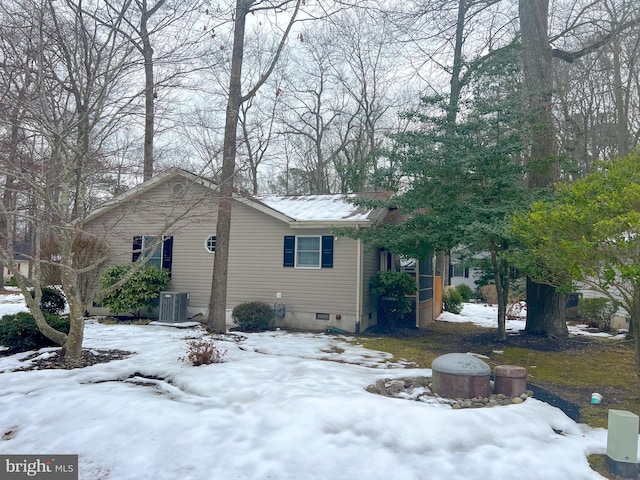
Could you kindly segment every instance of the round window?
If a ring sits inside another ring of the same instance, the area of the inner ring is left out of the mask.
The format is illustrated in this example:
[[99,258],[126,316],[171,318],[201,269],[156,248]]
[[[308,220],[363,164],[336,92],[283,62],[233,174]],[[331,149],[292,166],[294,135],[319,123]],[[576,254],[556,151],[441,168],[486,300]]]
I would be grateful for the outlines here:
[[215,253],[216,247],[216,235],[210,235],[205,241],[205,246],[206,250],[210,253]]

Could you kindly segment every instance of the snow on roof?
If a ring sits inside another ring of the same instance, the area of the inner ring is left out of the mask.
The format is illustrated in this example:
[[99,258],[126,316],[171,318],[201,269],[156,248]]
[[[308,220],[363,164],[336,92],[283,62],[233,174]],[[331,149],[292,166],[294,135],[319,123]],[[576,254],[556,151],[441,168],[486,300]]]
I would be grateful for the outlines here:
[[292,196],[270,195],[260,195],[253,198],[267,206],[297,221],[341,222],[346,221],[368,221],[373,209],[355,205],[347,200],[351,198],[355,198],[355,194],[346,195],[340,194],[333,195],[312,195]]

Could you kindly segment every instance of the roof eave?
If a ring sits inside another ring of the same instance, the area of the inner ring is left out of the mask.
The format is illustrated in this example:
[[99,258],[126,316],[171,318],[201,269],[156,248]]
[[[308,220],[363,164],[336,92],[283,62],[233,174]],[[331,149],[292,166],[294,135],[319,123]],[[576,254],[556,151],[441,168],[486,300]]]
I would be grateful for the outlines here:
[[358,227],[358,228],[371,226],[372,222],[368,220],[350,221],[340,221],[336,220],[330,221],[298,221],[295,220],[288,222],[290,227],[294,229],[304,229],[323,228],[327,229],[338,228]]

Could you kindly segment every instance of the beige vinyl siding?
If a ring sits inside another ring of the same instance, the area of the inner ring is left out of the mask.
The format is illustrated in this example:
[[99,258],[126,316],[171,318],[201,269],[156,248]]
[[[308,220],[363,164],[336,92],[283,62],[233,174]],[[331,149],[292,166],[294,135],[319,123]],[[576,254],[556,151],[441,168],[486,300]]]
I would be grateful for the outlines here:
[[204,245],[205,237],[215,233],[217,214],[215,195],[210,190],[198,185],[192,185],[183,197],[177,198],[173,195],[171,181],[166,185],[161,185],[111,210],[85,225],[86,230],[105,240],[111,248],[110,259],[105,268],[110,265],[131,263],[132,257],[133,237],[137,235],[158,235],[173,236],[173,255],[171,277],[171,290],[190,292],[190,306],[204,306],[208,305],[213,264],[213,255],[206,252]]
[[[363,292],[362,324],[366,329],[365,324],[371,325],[371,323],[375,323],[376,316],[377,302],[370,290],[370,279],[379,271],[380,255],[378,248],[365,245],[362,247],[363,251],[363,282],[362,286]],[[371,313],[371,321],[369,321],[369,313]]]
[[[259,300],[271,303],[285,303],[289,312],[311,312],[350,315],[356,315],[356,284],[357,246],[355,240],[341,237],[334,240],[333,268],[305,269],[283,266],[284,237],[288,235],[332,235],[328,229],[293,229],[287,224],[245,205],[234,202],[232,220],[227,307],[232,308],[238,304],[246,301]],[[281,298],[277,298],[277,292],[281,293]]]
[[[239,202],[234,202],[233,207],[229,264],[227,309],[245,301],[260,300],[270,303],[285,303],[290,313],[301,312],[340,314],[347,317],[356,315],[356,289],[357,245],[355,240],[341,237],[334,240],[334,268],[304,269],[283,266],[283,248],[285,235],[332,235],[328,229],[294,229],[284,222]],[[173,236],[173,250],[171,290],[190,293],[189,309],[207,309],[209,300],[214,254],[208,253],[203,246],[207,237],[215,233],[217,217],[216,199],[209,189],[194,184],[183,198],[175,198],[169,181],[103,214],[86,225],[86,230],[106,240],[112,249],[110,259],[106,266],[131,263],[133,237],[137,235],[160,235]],[[180,219],[172,225],[172,218]],[[282,298],[275,297],[279,291]]]

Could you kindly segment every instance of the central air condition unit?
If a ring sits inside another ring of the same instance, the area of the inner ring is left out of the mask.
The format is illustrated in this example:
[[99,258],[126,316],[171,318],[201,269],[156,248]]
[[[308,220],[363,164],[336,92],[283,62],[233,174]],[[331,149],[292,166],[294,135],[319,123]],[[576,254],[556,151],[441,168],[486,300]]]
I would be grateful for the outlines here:
[[189,300],[189,293],[164,291],[160,293],[159,317],[159,321],[164,322],[182,322],[187,320],[187,308]]

